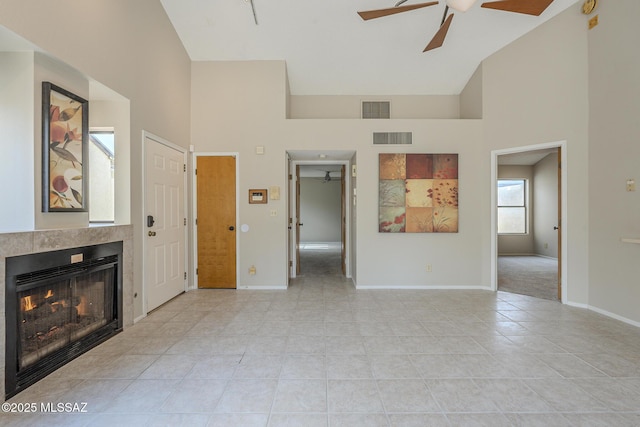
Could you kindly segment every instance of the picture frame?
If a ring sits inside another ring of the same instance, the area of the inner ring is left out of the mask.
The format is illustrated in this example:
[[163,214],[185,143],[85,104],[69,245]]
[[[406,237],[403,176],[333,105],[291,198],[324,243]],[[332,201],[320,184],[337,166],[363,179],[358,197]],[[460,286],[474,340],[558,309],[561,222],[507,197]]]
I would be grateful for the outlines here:
[[267,189],[250,189],[249,192],[249,204],[266,204],[267,202]]
[[77,95],[50,82],[42,82],[42,212],[88,212],[88,138],[89,134],[88,117],[88,101]]
[[379,153],[379,161],[378,232],[383,233],[459,233],[459,157],[457,153]]

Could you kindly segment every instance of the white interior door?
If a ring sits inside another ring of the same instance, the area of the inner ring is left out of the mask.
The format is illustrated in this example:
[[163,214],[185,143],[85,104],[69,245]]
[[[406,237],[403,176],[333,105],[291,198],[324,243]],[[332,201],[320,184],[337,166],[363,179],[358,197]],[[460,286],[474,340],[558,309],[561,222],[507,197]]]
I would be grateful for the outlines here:
[[146,311],[149,312],[184,291],[186,282],[185,265],[185,240],[186,226],[184,190],[185,186],[185,153],[145,135],[145,284]]

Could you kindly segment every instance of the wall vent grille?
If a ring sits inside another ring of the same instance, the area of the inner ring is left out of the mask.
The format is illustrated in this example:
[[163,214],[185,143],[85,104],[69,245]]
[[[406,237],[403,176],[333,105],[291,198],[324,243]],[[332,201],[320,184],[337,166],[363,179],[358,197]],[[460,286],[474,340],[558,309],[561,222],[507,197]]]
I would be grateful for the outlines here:
[[362,119],[390,119],[390,101],[362,101]]
[[373,132],[373,145],[412,145],[412,132]]

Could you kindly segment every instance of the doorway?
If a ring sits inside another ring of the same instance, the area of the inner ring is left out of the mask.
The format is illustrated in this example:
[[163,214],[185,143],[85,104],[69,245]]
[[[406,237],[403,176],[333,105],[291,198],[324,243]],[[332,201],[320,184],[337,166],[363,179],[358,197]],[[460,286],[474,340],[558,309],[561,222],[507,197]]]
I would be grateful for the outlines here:
[[[355,156],[354,152],[333,151],[328,154],[308,151],[292,151],[287,153],[289,169],[288,201],[290,214],[289,221],[289,278],[294,279],[299,275],[311,274],[317,277],[329,274],[350,278],[350,248],[351,242],[349,218],[351,210],[349,194],[352,190],[350,160]],[[315,160],[319,158],[326,160]]]
[[299,220],[298,235],[298,253],[296,275],[345,275],[344,244],[344,198],[345,166],[338,164],[320,164],[318,165],[298,165],[297,172],[298,177],[297,210]]
[[237,155],[197,155],[195,163],[196,229],[195,237],[196,241],[196,275],[198,288],[212,288],[233,289],[237,288],[237,256],[236,252],[237,244],[237,181],[236,177],[237,165]]
[[144,311],[148,312],[158,307],[186,290],[186,216],[185,212],[186,200],[186,150],[158,137],[145,132],[143,137],[145,158],[144,163],[144,249]]
[[565,143],[551,143],[493,152],[492,163],[492,247],[492,279],[493,289],[507,292],[563,302],[566,296],[566,278],[562,267],[566,258],[562,222],[566,209],[566,169],[562,167],[566,158]]

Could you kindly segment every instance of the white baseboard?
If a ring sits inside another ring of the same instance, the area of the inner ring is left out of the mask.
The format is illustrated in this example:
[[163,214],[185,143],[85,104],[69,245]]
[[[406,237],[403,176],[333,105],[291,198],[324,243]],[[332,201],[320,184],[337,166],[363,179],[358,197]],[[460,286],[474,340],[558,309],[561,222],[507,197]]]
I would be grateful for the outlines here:
[[566,305],[578,308],[586,309],[608,317],[622,322],[636,327],[640,327],[640,322],[632,320],[600,308],[587,304],[571,302],[565,302]]
[[266,286],[254,285],[241,285],[243,286],[238,286],[236,290],[240,291],[241,290],[287,290],[288,286],[286,285],[270,285]]
[[413,286],[409,285],[403,286],[386,286],[364,285],[355,285],[357,290],[476,290],[493,291],[490,287],[478,286],[456,286],[434,285],[419,285]]
[[556,260],[559,258],[535,253],[498,253],[498,256],[506,257],[511,256],[525,256],[538,257]]
[[140,321],[147,317],[147,315],[145,314],[142,315],[134,319],[133,323],[135,324]]
[[636,327],[640,327],[640,322],[635,321],[599,308],[597,307],[592,306],[588,306],[588,309],[603,315],[628,324]]
[[589,305],[587,304],[571,302],[565,302],[564,304],[568,305],[568,306],[585,309],[590,309]]

